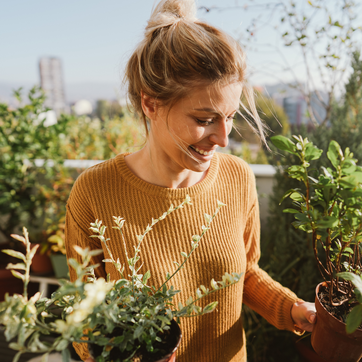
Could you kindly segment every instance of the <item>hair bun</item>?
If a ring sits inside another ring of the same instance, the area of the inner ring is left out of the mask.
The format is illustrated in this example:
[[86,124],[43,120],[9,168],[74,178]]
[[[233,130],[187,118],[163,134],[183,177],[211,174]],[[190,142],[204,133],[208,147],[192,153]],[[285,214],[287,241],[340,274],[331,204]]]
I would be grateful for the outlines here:
[[196,20],[196,6],[194,0],[161,0],[153,12],[151,19],[155,15],[162,13],[166,13],[171,14],[179,18],[184,18],[182,19],[194,21]]
[[153,11],[145,31],[145,35],[148,36],[152,34],[156,30],[163,27],[169,26],[177,22],[181,19],[189,21],[196,21],[196,6],[194,0],[161,0],[157,5]]

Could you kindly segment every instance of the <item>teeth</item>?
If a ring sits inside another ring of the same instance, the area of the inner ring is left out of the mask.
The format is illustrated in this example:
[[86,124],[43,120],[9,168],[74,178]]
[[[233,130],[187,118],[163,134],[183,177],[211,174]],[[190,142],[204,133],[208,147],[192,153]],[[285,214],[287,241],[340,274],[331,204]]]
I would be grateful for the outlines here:
[[207,155],[211,155],[215,152],[213,151],[206,151],[198,149],[197,147],[191,146],[195,151],[202,155],[209,156]]

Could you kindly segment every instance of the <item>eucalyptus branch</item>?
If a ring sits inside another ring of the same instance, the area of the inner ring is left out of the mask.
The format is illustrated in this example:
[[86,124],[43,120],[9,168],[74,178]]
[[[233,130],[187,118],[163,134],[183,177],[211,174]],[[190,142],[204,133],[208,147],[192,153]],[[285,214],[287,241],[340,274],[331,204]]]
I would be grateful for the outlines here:
[[183,208],[183,206],[188,204],[192,205],[190,196],[188,195],[187,194],[185,199],[182,203],[175,207],[171,204],[171,205],[168,211],[164,213],[157,219],[152,219],[151,225],[148,225],[143,234],[137,236],[139,242],[135,250],[135,252],[134,259],[135,259],[140,251],[140,247],[143,240],[147,233],[152,230],[152,227],[158,223],[160,221],[164,219],[170,214],[175,211],[181,208]]
[[190,257],[191,255],[199,245],[199,243],[202,238],[205,234],[210,228],[210,225],[213,220],[214,219],[221,208],[221,207],[226,206],[226,205],[219,201],[218,200],[218,205],[216,210],[212,216],[205,214],[204,215],[206,222],[206,226],[202,226],[202,231],[201,235],[195,235],[192,237],[191,246],[192,246],[191,251],[187,254],[181,251],[181,255],[185,258],[184,259],[180,266],[179,264],[175,262],[178,267],[173,273],[172,275],[167,275],[166,277],[166,281],[158,288],[157,292],[161,290],[183,267],[186,262]]

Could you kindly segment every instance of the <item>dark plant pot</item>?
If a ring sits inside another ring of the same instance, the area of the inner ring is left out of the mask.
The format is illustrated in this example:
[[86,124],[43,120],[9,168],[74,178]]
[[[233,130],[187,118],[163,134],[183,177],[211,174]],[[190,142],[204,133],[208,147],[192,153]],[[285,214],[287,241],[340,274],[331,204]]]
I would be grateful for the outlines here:
[[[49,275],[53,274],[53,267],[50,258],[47,254],[41,254],[40,251],[40,247],[39,247],[36,252],[32,260],[31,269],[32,273],[40,275]],[[30,245],[33,247],[34,245],[35,244]]]
[[316,286],[316,295],[315,302],[317,313],[317,320],[312,333],[311,343],[316,353],[329,362],[358,362],[362,356],[362,331],[360,328],[351,334],[346,334],[346,325],[330,314],[324,307],[318,297],[320,288],[328,285],[324,282]]
[[[177,322],[173,320],[171,322],[171,327],[170,329],[172,338],[174,342],[172,346],[171,345],[171,350],[165,355],[161,357],[152,358],[150,353],[148,356],[142,356],[142,362],[175,362],[176,360],[176,352],[180,344],[181,339],[182,337],[182,333],[180,328]],[[95,359],[96,359],[97,354],[96,350],[97,348],[101,348],[100,353],[103,349],[103,347],[99,347],[91,344],[89,344],[88,347],[90,354],[94,360]]]
[[60,254],[51,254],[50,257],[53,268],[56,278],[68,278],[68,274],[69,272],[66,255]]

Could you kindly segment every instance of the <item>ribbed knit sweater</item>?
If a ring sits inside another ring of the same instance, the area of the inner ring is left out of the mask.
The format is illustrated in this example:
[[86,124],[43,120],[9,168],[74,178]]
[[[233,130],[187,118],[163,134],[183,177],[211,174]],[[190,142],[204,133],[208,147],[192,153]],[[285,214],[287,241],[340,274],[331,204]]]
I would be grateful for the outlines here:
[[[126,164],[123,154],[88,169],[76,180],[67,204],[66,233],[67,258],[78,258],[72,245],[101,250],[102,246],[98,239],[91,238],[90,223],[98,219],[108,226],[106,236],[110,238],[109,245],[114,257],[119,257],[121,262],[126,260],[124,248],[119,231],[112,229],[113,221],[112,216],[122,216],[126,221],[123,230],[129,254],[137,242],[136,236],[142,233],[153,218],[158,218],[173,205],[180,204],[188,194],[193,204],[176,211],[154,226],[144,239],[141,249],[142,272],[151,271],[149,285],[160,286],[165,279],[166,273],[174,270],[173,260],[179,262],[184,259],[179,252],[191,250],[191,236],[201,233],[201,227],[205,224],[204,213],[213,214],[219,200],[228,205],[222,208],[186,265],[173,279],[171,284],[180,291],[175,300],[184,303],[189,296],[195,296],[195,291],[201,284],[210,287],[210,279],[220,280],[225,272],[245,273],[239,283],[204,298],[201,306],[217,299],[219,303],[215,312],[199,317],[181,319],[181,326],[183,337],[177,356],[177,362],[246,362],[246,345],[241,314],[243,302],[280,329],[294,330],[291,314],[292,304],[299,299],[296,295],[273,280],[257,265],[260,254],[259,241],[260,228],[258,202],[254,176],[248,165],[238,157],[215,153],[205,179],[189,188],[171,189],[149,184],[133,174]],[[104,254],[92,260],[103,265],[96,270],[96,275],[105,277],[108,272],[113,280],[119,276],[111,263],[103,264],[102,259],[108,257],[105,250]],[[84,361],[88,356],[86,345],[76,345],[77,352]],[[76,278],[74,270],[70,267],[71,281]]]

